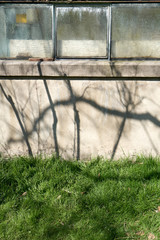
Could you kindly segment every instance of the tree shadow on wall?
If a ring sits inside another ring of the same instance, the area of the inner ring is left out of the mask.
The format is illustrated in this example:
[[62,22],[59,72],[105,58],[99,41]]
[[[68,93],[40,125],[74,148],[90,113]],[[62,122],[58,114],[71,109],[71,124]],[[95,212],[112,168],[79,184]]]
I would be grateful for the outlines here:
[[120,103],[123,107],[125,109],[124,116],[122,119],[118,132],[116,141],[113,148],[111,158],[112,159],[114,158],[117,148],[121,138],[122,134],[124,130],[127,119],[129,115],[130,114],[135,110],[137,106],[141,104],[143,99],[140,99],[137,93],[138,91],[138,86],[137,82],[133,83],[131,88],[128,87],[126,82],[122,81],[120,83],[116,82],[116,85],[119,98]]
[[0,84],[1,90],[6,99],[10,104],[14,112],[20,127],[25,141],[27,146],[28,152],[29,155],[32,156],[33,156],[33,155],[30,143],[29,142],[27,131],[25,129],[24,125],[22,121],[19,113],[11,96],[6,94],[6,93],[2,85],[3,84]]
[[[119,128],[118,126],[117,136],[113,145],[111,160],[115,157],[116,152],[126,125],[127,120],[132,120],[141,122],[148,138],[152,146],[156,153],[158,152],[144,123],[146,121],[148,121],[155,125],[155,126],[160,127],[160,123],[159,119],[148,112],[144,113],[136,113],[135,111],[138,106],[143,102],[143,97],[139,97],[138,90],[139,86],[138,82],[133,82],[129,86],[126,81],[116,81],[116,89],[118,96],[119,102],[123,110],[118,110],[120,109],[106,107],[96,102],[95,100],[85,97],[85,92],[80,96],[75,94],[69,77],[68,77],[66,72],[62,68],[58,75],[63,75],[62,79],[64,82],[69,93],[68,99],[64,100],[59,100],[53,101],[54,93],[50,91],[47,81],[43,76],[41,66],[41,62],[38,62],[37,69],[38,67],[39,75],[43,82],[46,94],[47,94],[49,105],[43,109],[38,117],[34,119],[31,130],[27,131],[26,130],[22,121],[21,116],[20,109],[18,109],[11,96],[7,94],[5,88],[1,82],[1,91],[4,96],[11,106],[14,112],[22,131],[23,137],[18,140],[20,142],[24,139],[27,146],[29,155],[33,155],[31,147],[29,143],[29,139],[39,123],[43,121],[48,111],[52,111],[52,127],[53,137],[56,155],[59,156],[60,148],[58,140],[57,133],[58,119],[56,109],[61,106],[65,106],[67,107],[72,106],[73,108],[75,130],[74,139],[74,152],[76,152],[76,160],[80,159],[80,147],[81,143],[80,132],[80,115],[76,105],[79,103],[83,103],[86,105],[90,106],[99,112],[103,114],[109,114],[107,115],[118,117],[122,119]],[[18,141],[12,138],[8,141],[13,142]],[[114,65],[111,70],[117,71]],[[119,76],[121,73],[115,73]]]
[[[57,131],[57,126],[58,120],[56,112],[52,98],[47,82],[46,78],[45,80],[44,78],[43,81],[46,92],[50,105],[50,108],[52,112],[53,121],[52,128],[53,132],[53,136],[55,148],[56,156],[59,157],[59,148],[58,144]],[[42,76],[42,72],[40,64],[42,63],[40,61],[38,64],[38,69],[40,76]]]

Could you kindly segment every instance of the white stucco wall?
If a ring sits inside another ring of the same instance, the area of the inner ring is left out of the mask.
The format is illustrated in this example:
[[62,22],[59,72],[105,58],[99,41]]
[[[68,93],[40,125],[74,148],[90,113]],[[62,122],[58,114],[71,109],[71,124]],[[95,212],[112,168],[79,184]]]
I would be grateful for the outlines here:
[[[128,66],[127,64],[122,66],[122,61],[113,71],[109,71],[109,65],[106,65],[103,72],[102,62],[97,62],[102,67],[98,69],[94,61],[91,66],[86,60],[86,66],[82,60],[82,65],[71,64],[67,65],[65,60],[64,65],[60,62],[46,62],[42,63],[42,72],[39,76],[39,79],[35,79],[36,73],[38,77],[36,70],[37,62],[29,62],[25,65],[23,61],[11,64],[11,61],[2,61],[0,65],[1,85],[6,94],[6,96],[0,87],[0,152],[3,154],[28,154],[28,148],[21,128],[12,106],[5,96],[11,97],[17,110],[33,153],[37,154],[41,153],[48,154],[55,152],[55,141],[57,141],[59,153],[64,158],[74,158],[89,159],[98,155],[108,157],[132,156],[138,154],[150,154],[154,155],[159,154],[160,134],[160,82],[154,77],[158,76],[158,62],[149,66],[153,75],[153,81],[142,78],[132,79],[134,68],[140,76],[147,73],[138,66],[135,68],[134,62]],[[87,78],[80,79],[78,78],[88,71],[88,75],[96,76],[97,79]],[[106,77],[116,73],[117,70],[117,78],[110,81]],[[98,76],[99,72],[106,74],[104,78],[100,76],[98,81]],[[24,80],[17,78],[27,76],[27,72],[30,77]],[[123,75],[127,76],[128,71],[128,80],[118,76]],[[142,63],[139,64],[147,69],[147,63]],[[75,73],[78,75],[77,79],[71,80]],[[55,74],[59,79],[54,80]],[[31,78],[31,65],[33,74]],[[46,74],[54,76],[49,78]],[[10,79],[12,75],[16,77]],[[80,69],[84,69],[83,73]]]

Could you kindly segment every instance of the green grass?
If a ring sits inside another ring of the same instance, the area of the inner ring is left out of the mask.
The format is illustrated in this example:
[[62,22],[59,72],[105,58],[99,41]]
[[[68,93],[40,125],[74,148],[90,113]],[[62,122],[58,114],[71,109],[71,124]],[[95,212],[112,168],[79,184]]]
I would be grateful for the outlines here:
[[79,240],[146,239],[144,240],[160,239],[160,212],[158,208],[160,205],[160,159],[149,157],[139,157],[135,160],[128,159],[110,162],[99,159],[87,163],[83,162],[73,162],[57,160],[53,157],[48,159],[19,157],[19,158],[0,160],[0,240]]

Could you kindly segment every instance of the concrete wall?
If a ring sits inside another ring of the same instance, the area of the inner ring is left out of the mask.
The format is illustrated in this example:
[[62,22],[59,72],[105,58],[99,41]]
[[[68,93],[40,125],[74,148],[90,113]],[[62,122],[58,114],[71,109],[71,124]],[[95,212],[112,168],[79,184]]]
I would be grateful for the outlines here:
[[[98,155],[111,158],[112,157],[117,158],[121,156],[141,154],[150,154],[154,155],[159,154],[160,134],[160,82],[158,81],[159,71],[159,62],[125,62],[105,63],[108,61],[76,61],[63,60],[52,62],[6,61],[0,61],[0,74],[1,78],[0,99],[0,152],[3,154],[28,154],[29,152],[35,154],[43,153],[48,154],[55,152],[66,158],[74,158],[89,159]],[[150,80],[146,76],[148,71],[149,73]]]

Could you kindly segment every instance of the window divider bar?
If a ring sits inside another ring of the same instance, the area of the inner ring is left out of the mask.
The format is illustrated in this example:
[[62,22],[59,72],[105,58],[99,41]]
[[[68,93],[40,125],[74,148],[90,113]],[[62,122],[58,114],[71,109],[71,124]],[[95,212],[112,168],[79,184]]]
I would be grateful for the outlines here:
[[108,34],[107,43],[108,57],[109,62],[111,59],[111,42],[112,44],[111,36],[111,32],[112,28],[111,23],[112,25],[112,21],[111,16],[112,18],[111,13],[111,6],[112,5],[108,6],[108,10],[107,13],[108,11],[107,18],[107,36]]
[[57,33],[56,35],[57,31],[57,27],[56,24],[57,26],[56,21],[57,23],[56,18],[56,8],[55,4],[53,4],[53,8],[52,21],[52,26],[53,32],[52,30],[53,45],[53,57],[55,60],[57,53]]

